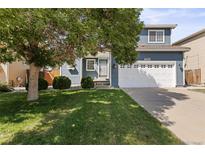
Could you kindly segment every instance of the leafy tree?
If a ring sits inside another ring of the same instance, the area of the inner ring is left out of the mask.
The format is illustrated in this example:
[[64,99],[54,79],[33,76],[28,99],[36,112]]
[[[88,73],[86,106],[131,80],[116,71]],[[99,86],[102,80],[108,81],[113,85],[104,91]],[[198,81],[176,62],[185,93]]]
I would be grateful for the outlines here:
[[39,72],[43,67],[61,65],[65,62],[72,65],[77,57],[83,57],[89,54],[95,54],[99,51],[108,50],[112,53],[118,63],[123,64],[128,63],[132,63],[136,60],[137,54],[135,50],[143,23],[138,19],[142,10],[140,9],[0,9],[0,43],[1,47],[0,50],[0,62],[11,62],[15,60],[21,60],[26,62],[30,67],[29,87],[27,100],[32,101],[38,99],[38,78]]

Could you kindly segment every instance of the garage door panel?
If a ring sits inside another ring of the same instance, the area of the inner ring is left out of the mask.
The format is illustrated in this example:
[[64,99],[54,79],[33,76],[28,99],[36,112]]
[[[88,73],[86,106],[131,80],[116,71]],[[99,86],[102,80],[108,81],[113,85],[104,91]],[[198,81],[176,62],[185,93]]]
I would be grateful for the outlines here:
[[[133,70],[135,71],[130,70],[120,71],[120,77],[119,80],[121,88],[122,87],[137,87],[135,86],[140,87],[156,87],[157,85],[157,83],[156,83],[154,78],[150,75],[144,71],[142,70]],[[124,76],[121,75],[122,73]]]
[[122,71],[118,73],[120,73],[119,78],[119,83],[120,87],[156,87],[158,86],[156,81],[155,80],[152,75],[149,74],[144,71],[140,70],[134,71],[128,70],[130,71]]
[[[130,67],[132,68],[127,68],[127,66],[124,67],[126,68],[119,68],[119,86],[122,87],[175,87],[175,76],[176,78],[175,71],[175,67],[168,68],[168,65],[174,66],[174,64],[168,64],[166,63],[162,65],[164,65],[162,69],[161,64],[157,64],[160,66],[158,68],[154,68],[155,64],[156,66],[156,61],[153,65],[152,63],[146,64],[142,63],[144,64],[135,63],[135,64]],[[134,65],[138,65],[139,67],[134,68]],[[143,67],[144,68],[140,67],[141,65],[145,65],[145,68]],[[150,68],[148,68],[148,64]]]

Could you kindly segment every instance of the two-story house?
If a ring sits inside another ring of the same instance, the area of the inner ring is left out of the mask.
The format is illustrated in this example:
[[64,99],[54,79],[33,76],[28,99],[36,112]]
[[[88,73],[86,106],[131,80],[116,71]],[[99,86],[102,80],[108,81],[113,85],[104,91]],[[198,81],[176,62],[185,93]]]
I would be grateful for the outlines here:
[[72,86],[76,86],[80,85],[81,77],[91,76],[96,83],[101,83],[107,84],[113,87],[171,87],[182,86],[185,84],[184,73],[184,65],[183,58],[184,52],[186,52],[190,49],[186,47],[175,46],[171,45],[171,35],[172,29],[176,28],[176,24],[159,24],[155,25],[145,25],[140,35],[140,41],[136,50],[139,53],[135,63],[131,65],[118,65],[110,52],[99,53],[95,56],[88,56],[85,58],[76,60],[75,68],[65,64],[60,68],[61,75],[66,76],[70,78],[72,82]]
[[[66,64],[60,67],[60,75],[66,76],[70,78],[72,82],[72,86],[79,86],[82,78],[83,77],[91,76],[94,80],[96,84],[103,84],[108,85],[112,87],[171,87],[182,86],[185,84],[184,63],[183,57],[185,52],[190,48],[171,45],[171,35],[172,29],[176,28],[176,24],[159,24],[155,25],[145,25],[140,35],[140,40],[137,47],[135,51],[139,53],[135,63],[131,65],[118,65],[110,52],[100,52],[95,56],[88,56],[85,58],[77,59],[76,62],[75,67],[70,66]],[[22,64],[22,66],[18,65],[16,63],[7,65],[1,64],[0,67],[0,81],[4,81],[8,82],[16,80],[16,77],[20,76],[24,79],[26,75],[26,71],[27,67]]]

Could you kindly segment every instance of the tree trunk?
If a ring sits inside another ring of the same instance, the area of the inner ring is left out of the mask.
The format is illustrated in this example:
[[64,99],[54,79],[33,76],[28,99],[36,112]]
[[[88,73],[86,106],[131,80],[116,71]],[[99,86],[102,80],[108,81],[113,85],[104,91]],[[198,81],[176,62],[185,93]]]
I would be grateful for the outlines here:
[[39,97],[38,92],[38,86],[39,72],[41,68],[40,67],[36,67],[33,62],[32,64],[31,62],[30,66],[29,77],[29,84],[28,91],[27,100],[29,101],[33,101],[38,100]]

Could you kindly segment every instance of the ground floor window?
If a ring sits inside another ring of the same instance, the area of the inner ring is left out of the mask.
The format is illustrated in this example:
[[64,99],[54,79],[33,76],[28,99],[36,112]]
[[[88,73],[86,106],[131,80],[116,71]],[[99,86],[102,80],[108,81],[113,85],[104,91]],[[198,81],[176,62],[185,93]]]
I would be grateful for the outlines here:
[[86,71],[94,71],[95,69],[95,61],[97,60],[93,59],[86,59]]

